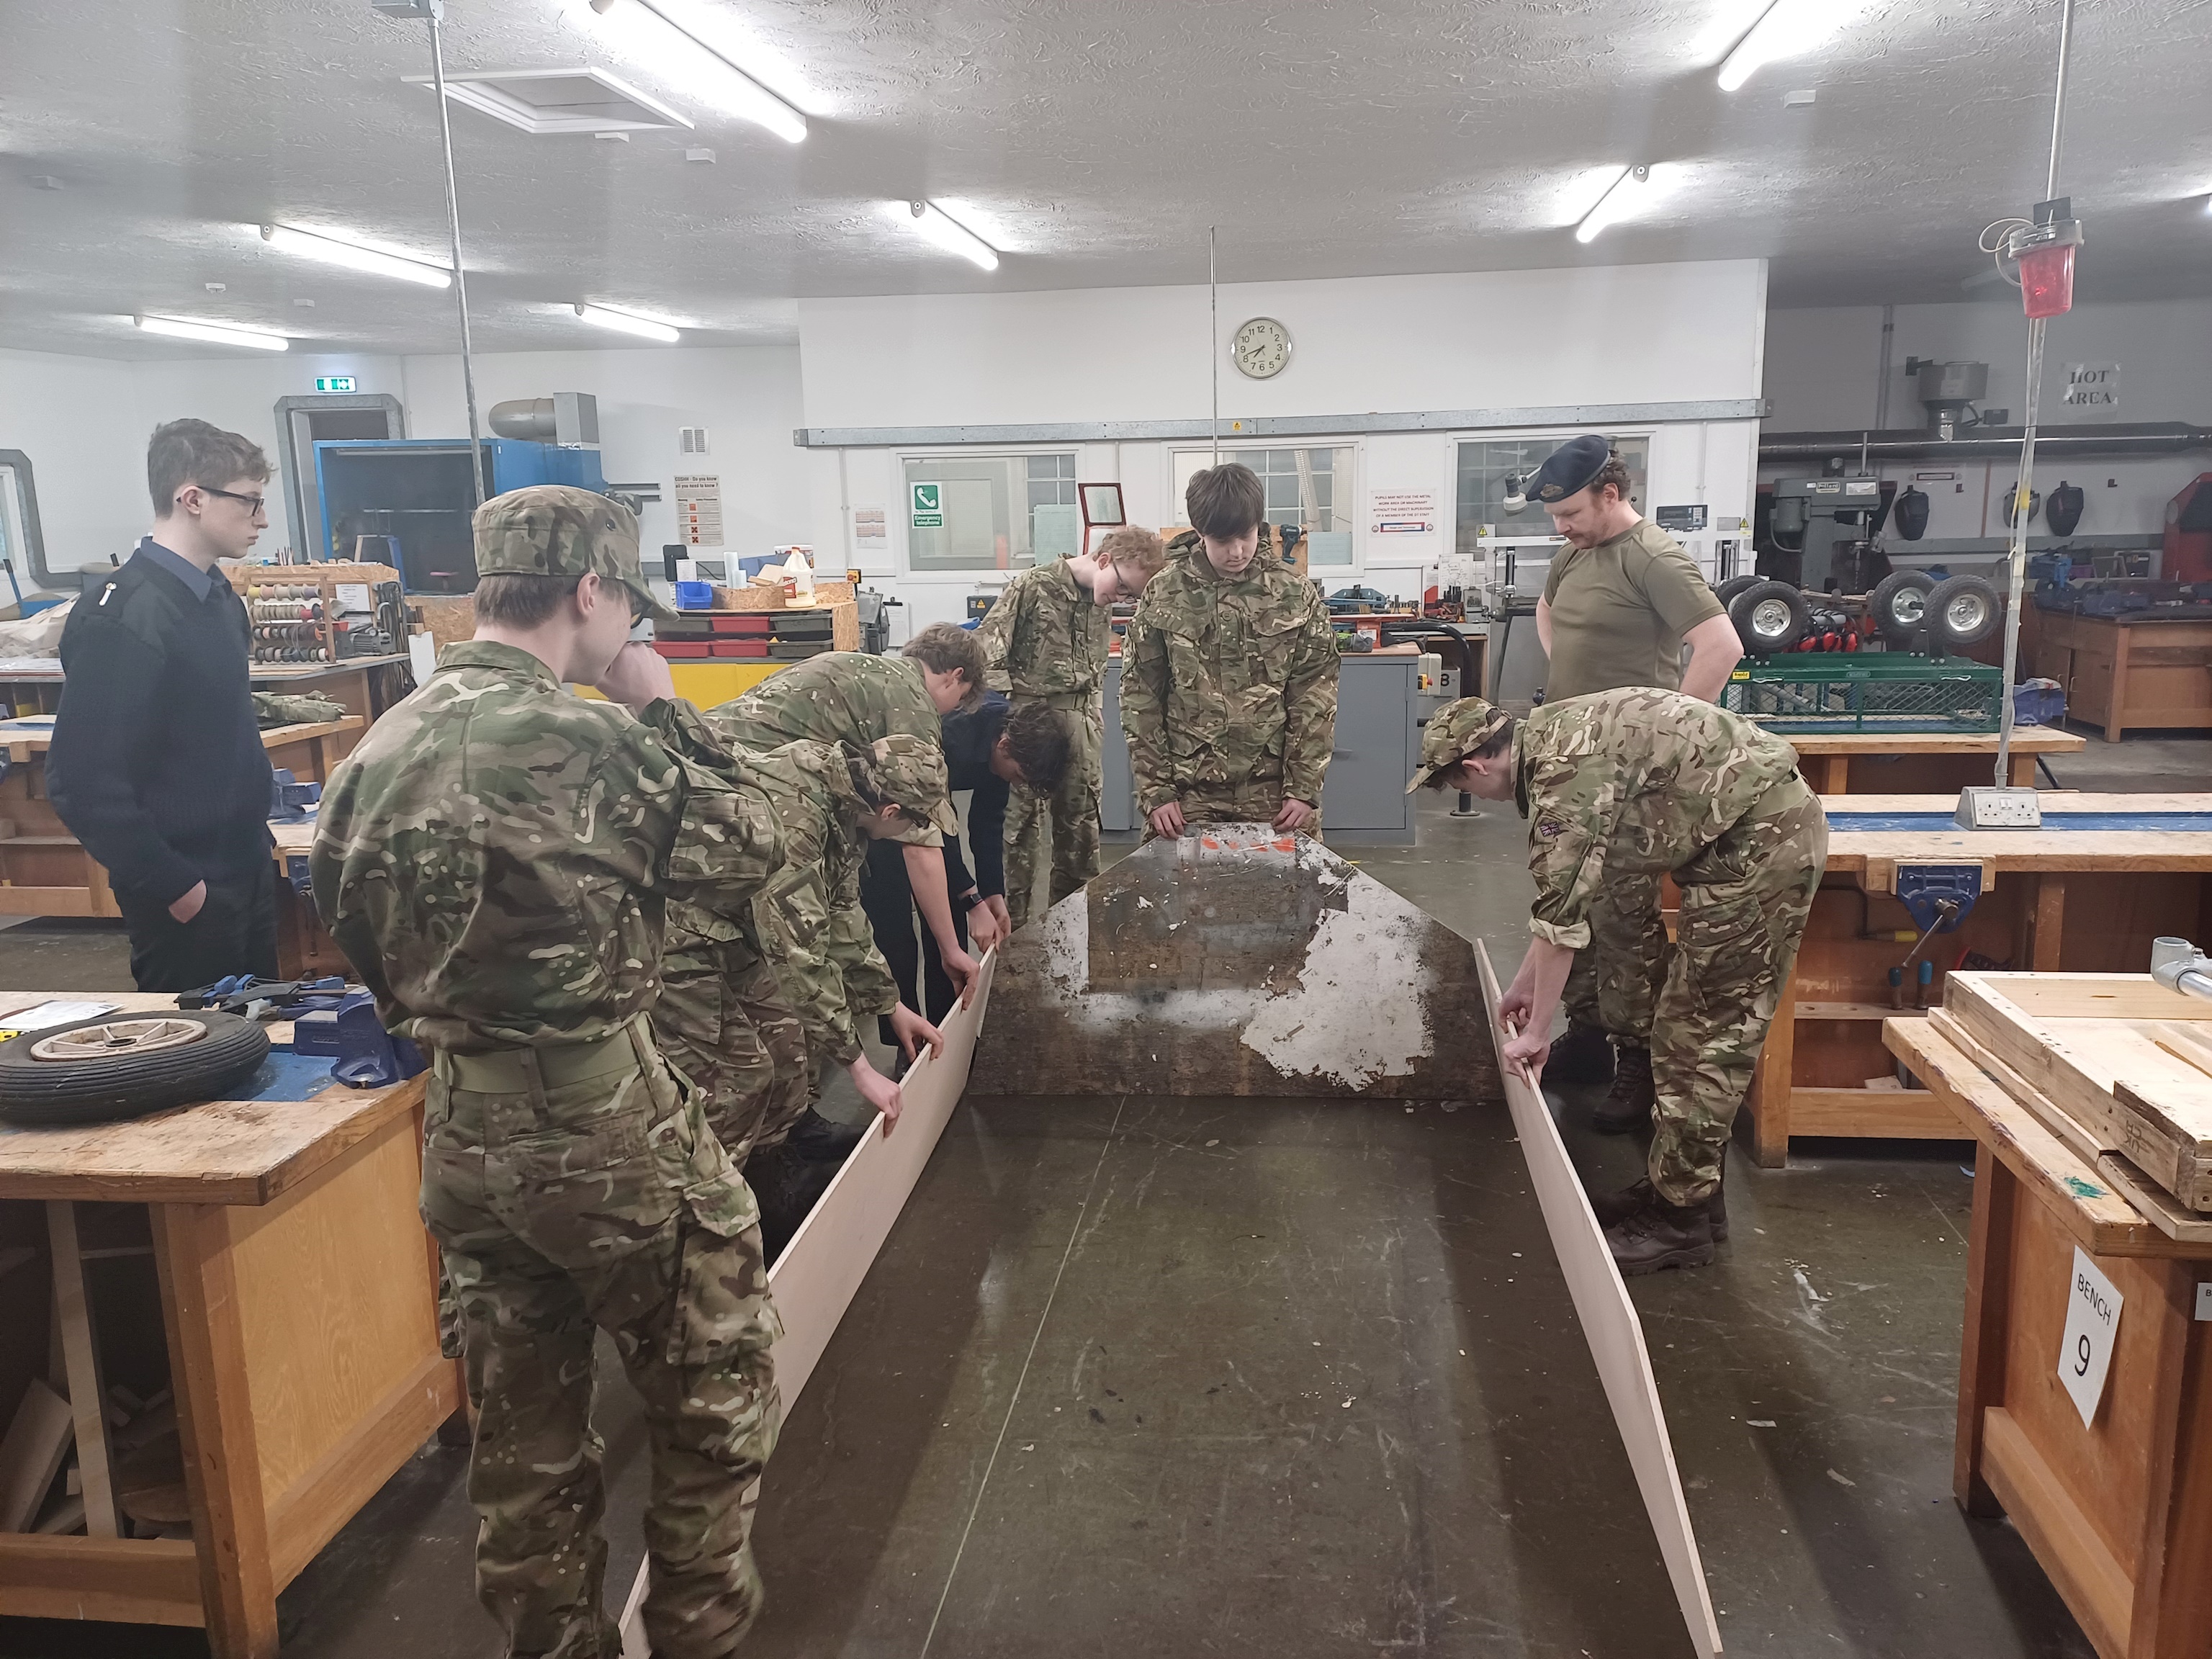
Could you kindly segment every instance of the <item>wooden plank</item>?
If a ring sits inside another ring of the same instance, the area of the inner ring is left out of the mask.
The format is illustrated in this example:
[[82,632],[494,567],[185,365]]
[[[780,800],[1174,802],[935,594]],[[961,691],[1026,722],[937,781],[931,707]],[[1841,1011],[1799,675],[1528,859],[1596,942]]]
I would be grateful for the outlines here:
[[2128,1573],[2075,1501],[2063,1478],[2050,1467],[2027,1433],[2003,1407],[1992,1407],[1984,1413],[1982,1470],[1984,1479],[2101,1655],[2117,1656],[2128,1651],[2133,1586]]
[[[2160,813],[2212,811],[2212,793],[2111,793],[2043,789],[2039,798],[2045,817],[2070,813]],[[1879,814],[1942,814],[1948,818],[1958,805],[1954,797],[1908,793],[1868,793],[1822,800],[1825,810],[1832,812]],[[2077,738],[2075,747],[2083,746]]]
[[778,1388],[787,1407],[798,1397],[905,1203],[964,1088],[975,1041],[987,1011],[996,951],[985,957],[982,983],[969,1008],[956,1010],[941,1025],[945,1039],[942,1055],[923,1054],[902,1081],[902,1114],[894,1133],[872,1132],[860,1142],[772,1268],[769,1282],[785,1328],[773,1352]]
[[191,1627],[204,1624],[194,1544],[190,1540],[106,1539],[0,1534],[0,1616],[82,1620],[90,1620]]
[[[1795,1055],[1795,1020],[1778,1018],[1771,1021],[1754,1064],[1753,1082],[1747,1096],[1752,1156],[1760,1168],[1780,1168],[1787,1165],[1795,1092],[1792,1081]],[[1783,1006],[1795,1006],[1796,978],[1794,969],[1790,983],[1784,988]]]
[[[1932,1022],[1886,1030],[1886,1042],[1910,1067],[1949,1100],[1953,1109],[2025,1189],[2055,1212],[2083,1249],[2096,1256],[2172,1255],[2177,1242],[2158,1228],[2100,1167],[2094,1144],[2077,1144],[2043,1115],[2007,1093],[2001,1081],[1986,1076],[1972,1054]],[[2212,1255],[2212,1231],[2199,1247]]]
[[61,1332],[88,1536],[106,1538],[119,1536],[112,1480],[106,1408],[106,1396],[79,1244],[74,1205],[66,1200],[48,1200],[46,1206],[57,1312]]
[[2185,1209],[2106,1145],[2105,1138],[2074,1120],[1974,1040],[1973,1036],[1940,1009],[1931,1016],[1930,1029],[2001,1090],[2014,1106],[2026,1112],[2091,1170],[2087,1179],[2109,1186],[2130,1209],[2172,1244],[2140,1251],[2117,1247],[2099,1249],[2099,1255],[2173,1254],[2173,1243],[2212,1248],[2212,1220]]
[[68,1402],[45,1382],[34,1377],[30,1381],[0,1443],[0,1534],[27,1531],[65,1459],[73,1437],[73,1420]]
[[[1995,732],[1984,733],[1917,733],[1858,732],[1782,734],[1802,756],[1863,755],[1875,757],[1899,754],[1996,755],[2000,735]],[[2016,729],[2012,741],[2015,751],[2033,754],[2072,752],[2086,746],[2086,740],[2077,734],[2047,726]]]
[[2055,972],[2060,969],[2066,889],[2063,873],[2054,872],[2039,873],[2033,878],[2033,906],[2030,920],[2030,941],[2027,964],[2036,973]]
[[1958,977],[1995,992],[2026,1015],[2103,1018],[2212,1022],[2212,1004],[2166,989],[2142,973],[2075,973],[2037,974],[1992,972]]
[[1925,1090],[1881,1090],[1864,1088],[1810,1088],[1801,1085],[1790,1091],[1789,1133],[1793,1137],[1817,1136],[1964,1140],[1970,1133],[1942,1099]]
[[[1525,1071],[1512,1070],[1504,1079],[1507,1100],[1549,1233],[1649,1515],[1693,1646],[1700,1655],[1718,1656],[1721,1639],[1639,1320],[1542,1096]],[[1509,1035],[1497,1014],[1500,992],[1486,949],[1479,939],[1475,946],[1485,1002],[1497,1052],[1503,1053]]]
[[2008,1352],[2004,1337],[2012,1270],[2013,1209],[2021,1186],[1993,1140],[1978,1140],[1954,1447],[1954,1487],[1955,1501],[1969,1515],[1994,1519],[2002,1509],[1981,1473],[1984,1413],[2002,1401]]
[[222,1206],[160,1203],[150,1210],[204,1608],[215,1659],[276,1659],[278,1639],[268,1533],[228,1227]]

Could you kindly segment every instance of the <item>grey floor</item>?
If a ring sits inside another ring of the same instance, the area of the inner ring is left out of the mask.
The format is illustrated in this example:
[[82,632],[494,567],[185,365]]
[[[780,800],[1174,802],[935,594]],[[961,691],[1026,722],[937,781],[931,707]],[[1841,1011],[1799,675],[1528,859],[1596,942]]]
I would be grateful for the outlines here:
[[[1274,1469],[1201,1491],[1133,1419],[1205,1431],[1222,1360],[1212,1320],[1146,1324],[1143,1275],[1161,1270],[1164,1238],[1142,1228],[1071,1229],[1079,1185],[1129,1152],[1120,1130],[1048,1147],[1017,1107],[996,1102],[959,1115],[786,1431],[765,1491],[757,1538],[772,1601],[750,1651],[857,1656],[1054,1652],[1638,1655],[1673,1651],[1674,1631],[1595,1617],[1576,1625],[1542,1580],[1563,1544],[1551,1498],[1587,1478],[1589,1448],[1571,1421],[1543,1417],[1515,1482],[1465,1478],[1469,1446],[1507,1455],[1513,1413],[1467,1413],[1439,1425],[1369,1419],[1364,1441],[1322,1424]],[[1786,1171],[1731,1164],[1732,1240],[1714,1268],[1634,1282],[1711,1588],[1730,1649],[1743,1655],[2086,1658],[2091,1649],[2009,1526],[1965,1519],[1949,1498],[1956,1362],[1971,1190],[1963,1146],[1802,1141]],[[428,1445],[281,1598],[284,1652],[307,1659],[489,1659],[501,1644],[471,1596],[462,1454]],[[1371,874],[1491,950],[1508,973],[1525,942],[1524,830],[1510,810],[1457,820],[1429,798],[1419,848],[1344,848]],[[1287,1325],[1262,1350],[1267,1420],[1285,1446],[1329,1408],[1299,1414],[1369,1355],[1383,1284],[1341,1257],[1310,1298],[1285,1291]],[[67,991],[127,988],[123,938],[100,924],[28,922],[0,932],[0,983]],[[2154,738],[2108,745],[2096,738],[2053,768],[2068,788],[2169,792],[2212,789],[2212,740]],[[0,1620],[0,1655],[40,1659],[169,1659],[207,1652],[196,1632]],[[618,1601],[635,1571],[644,1472],[639,1424],[611,1365],[601,1413],[610,1480],[610,1596]],[[1560,1121],[1593,1188],[1620,1185],[1639,1171],[1639,1148],[1584,1131],[1587,1096],[1559,1091]],[[1517,1618],[1493,1585],[1464,1582],[1484,1503],[1528,1558],[1512,1557],[1532,1595]],[[1237,1222],[1183,1197],[1205,1272],[1220,1276]],[[1387,1317],[1459,1328],[1472,1270],[1431,1310],[1408,1303]],[[1208,1577],[1211,1561],[1279,1559],[1281,1577]],[[1280,1127],[1258,1115],[1212,1137],[1235,1149]],[[1101,1331],[1127,1331],[1122,1350],[1086,1358]],[[1314,1586],[1334,1571],[1353,1588],[1321,1598]],[[1314,1218],[1278,1210],[1253,1231]],[[966,1321],[947,1328],[947,1285]],[[1436,1500],[1417,1527],[1404,1506]],[[1231,1430],[1255,1433],[1256,1405]]]

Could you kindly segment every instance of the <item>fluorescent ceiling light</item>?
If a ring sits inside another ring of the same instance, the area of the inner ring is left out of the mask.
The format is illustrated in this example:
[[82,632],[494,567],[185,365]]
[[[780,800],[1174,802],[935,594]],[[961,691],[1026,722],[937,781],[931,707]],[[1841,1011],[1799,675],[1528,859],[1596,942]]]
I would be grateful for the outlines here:
[[1839,0],[1773,0],[1723,62],[1717,77],[1722,90],[1736,91],[1765,64],[1802,54],[1820,43],[1843,22],[1849,9]]
[[139,313],[133,319],[137,329],[151,333],[210,343],[248,347],[259,349],[283,351],[289,349],[289,339],[275,334],[232,326]]
[[587,0],[578,15],[623,41],[632,55],[649,61],[665,81],[696,91],[739,118],[755,123],[790,143],[802,143],[809,132],[806,120],[799,112],[744,72],[720,52],[644,0]]
[[681,337],[681,331],[668,324],[587,303],[577,303],[574,307],[575,314],[580,319],[599,326],[667,343],[678,343]]
[[263,240],[279,250],[369,274],[379,275],[439,289],[451,287],[452,275],[447,268],[284,226],[264,224],[259,228]]
[[946,252],[965,258],[983,270],[994,271],[999,266],[998,253],[991,246],[929,202],[914,201],[890,204],[890,212],[926,240]]
[[1641,204],[1640,200],[1650,180],[1651,169],[1648,165],[1639,164],[1626,167],[1577,225],[1575,234],[1577,241],[1587,245],[1613,223],[1631,215]]

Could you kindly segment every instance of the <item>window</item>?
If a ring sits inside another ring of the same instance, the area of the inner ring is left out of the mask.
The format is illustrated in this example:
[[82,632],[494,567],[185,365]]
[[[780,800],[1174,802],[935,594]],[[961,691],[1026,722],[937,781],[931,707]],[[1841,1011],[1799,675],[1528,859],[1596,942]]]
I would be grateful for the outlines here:
[[1019,569],[1040,559],[1068,556],[1078,551],[1080,518],[1076,501],[1075,454],[1069,453],[1020,456],[908,457],[904,461],[909,568],[916,572]]
[[[1455,546],[1459,554],[1472,556],[1480,551],[1479,538],[1486,525],[1495,538],[1544,537],[1555,533],[1540,503],[1530,500],[1516,510],[1504,504],[1510,489],[1537,470],[1568,438],[1561,437],[1490,439],[1463,441],[1457,446],[1458,456]],[[1641,510],[1647,495],[1649,438],[1620,439],[1614,445],[1630,474],[1630,501]]]
[[[1312,448],[1223,449],[1221,460],[1245,465],[1261,477],[1265,494],[1264,519],[1268,524],[1296,526],[1309,532],[1309,567],[1353,565],[1353,448],[1345,446]],[[1175,457],[1175,492],[1179,507],[1192,476],[1213,464],[1212,448],[1177,452]]]

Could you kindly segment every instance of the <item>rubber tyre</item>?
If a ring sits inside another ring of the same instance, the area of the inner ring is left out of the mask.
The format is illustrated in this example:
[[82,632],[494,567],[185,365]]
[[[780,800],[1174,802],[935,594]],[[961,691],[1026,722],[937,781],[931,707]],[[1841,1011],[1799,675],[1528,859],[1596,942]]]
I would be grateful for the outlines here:
[[1868,600],[1868,614],[1873,617],[1878,632],[1893,646],[1909,647],[1917,642],[1923,625],[1927,597],[1936,585],[1931,577],[1918,570],[1898,570],[1876,586]]
[[1719,584],[1713,591],[1725,611],[1739,594],[1759,584],[1765,579],[1754,574],[1735,576]]
[[1729,607],[1729,617],[1747,654],[1763,657],[1789,651],[1804,635],[1810,621],[1809,606],[1802,589],[1785,582],[1769,580],[1758,583],[1737,594]]
[[157,1017],[205,1025],[206,1036],[184,1047],[76,1060],[43,1060],[32,1057],[33,1044],[64,1032],[132,1017],[117,1014],[32,1031],[0,1043],[0,1119],[23,1125],[85,1124],[131,1118],[173,1106],[215,1099],[252,1075],[270,1051],[267,1032],[254,1022],[222,1012],[163,1012]]
[[1995,631],[2002,617],[2001,604],[1995,586],[1984,578],[1971,574],[1952,576],[1937,586],[1928,594],[1927,604],[1934,636],[1948,648],[1957,649],[1976,643]]

